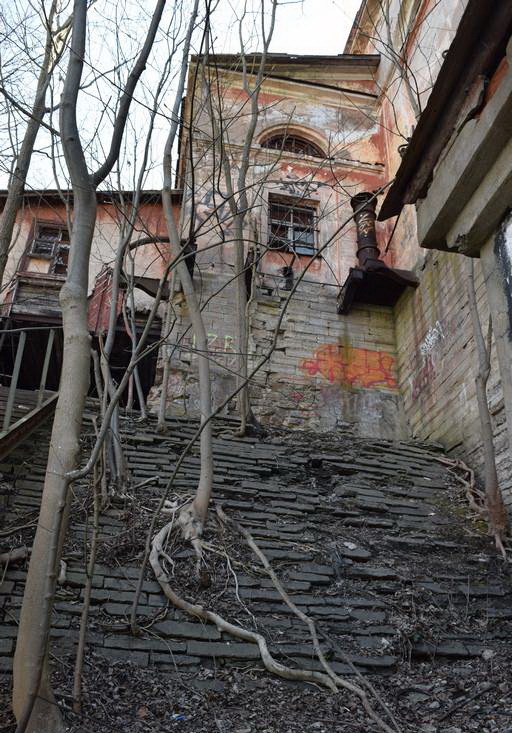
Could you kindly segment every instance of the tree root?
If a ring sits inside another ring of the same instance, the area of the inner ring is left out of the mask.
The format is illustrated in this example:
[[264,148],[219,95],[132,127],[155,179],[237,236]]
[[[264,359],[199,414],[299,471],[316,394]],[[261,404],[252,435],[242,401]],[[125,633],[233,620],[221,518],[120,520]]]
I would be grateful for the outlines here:
[[178,517],[178,523],[181,527],[183,538],[190,542],[196,554],[196,575],[203,583],[202,570],[202,563],[203,555],[201,538],[203,531],[203,524],[194,504],[193,500],[181,508]]
[[[326,673],[336,686],[344,688],[357,695],[360,699],[365,710],[371,719],[384,731],[393,733],[393,731],[379,716],[373,709],[363,689],[357,685],[347,681],[335,673],[321,649],[315,624],[312,618],[297,607],[281,583],[265,555],[254,540],[250,532],[232,518],[226,515],[221,506],[217,505],[216,509],[218,517],[224,524],[231,523],[245,539],[262,564],[285,603],[296,616],[307,625],[309,630],[315,652]],[[399,733],[400,729],[396,720],[391,712],[377,695],[378,701],[383,707],[395,726],[395,730]]]
[[[219,615],[200,606],[189,602],[179,596],[172,588],[169,581],[169,576],[165,572],[160,562],[160,557],[165,555],[165,545],[173,527],[172,519],[153,537],[149,561],[156,578],[166,597],[174,606],[188,614],[203,621],[213,623],[219,630],[230,634],[236,638],[257,644],[263,665],[268,672],[289,680],[307,682],[320,685],[335,693],[342,687],[358,695],[367,713],[384,733],[397,733],[398,727],[392,729],[375,713],[370,704],[364,691],[356,685],[346,681],[336,675],[326,660],[320,648],[313,623],[313,631],[316,640],[315,649],[326,672],[301,669],[295,669],[282,664],[274,659],[268,648],[265,638],[259,633],[231,623]],[[199,537],[195,540],[200,543]]]
[[[508,556],[504,545],[504,541],[508,525],[508,518],[506,510],[502,502],[500,506],[494,507],[490,506],[485,494],[476,487],[475,472],[466,463],[459,459],[452,459],[444,458],[439,456],[434,459],[450,468],[454,471],[454,476],[459,483],[463,486],[466,498],[470,507],[488,523],[488,534],[494,538],[496,548],[501,554],[505,562],[508,562]],[[457,471],[462,475],[458,475]]]

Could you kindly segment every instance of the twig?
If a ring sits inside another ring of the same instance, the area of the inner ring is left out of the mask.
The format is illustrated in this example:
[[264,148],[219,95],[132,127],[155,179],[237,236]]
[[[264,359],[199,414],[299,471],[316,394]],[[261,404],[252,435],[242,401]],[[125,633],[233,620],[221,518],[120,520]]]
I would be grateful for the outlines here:
[[34,521],[8,529],[4,530],[0,532],[0,537],[7,537],[20,531],[24,529],[32,527],[37,525],[37,520]]
[[447,712],[442,715],[438,720],[438,722],[442,722],[452,715],[456,710],[464,706],[468,703],[476,699],[485,693],[496,687],[495,684],[489,682],[482,685],[481,689],[471,695],[460,700],[450,707]]
[[30,552],[30,548],[23,546],[4,553],[0,554],[0,565],[5,565],[6,569],[10,563],[18,562],[27,558]]
[[154,476],[148,478],[132,487],[131,490],[134,491],[150,484],[156,481],[158,481],[159,477],[160,476]]

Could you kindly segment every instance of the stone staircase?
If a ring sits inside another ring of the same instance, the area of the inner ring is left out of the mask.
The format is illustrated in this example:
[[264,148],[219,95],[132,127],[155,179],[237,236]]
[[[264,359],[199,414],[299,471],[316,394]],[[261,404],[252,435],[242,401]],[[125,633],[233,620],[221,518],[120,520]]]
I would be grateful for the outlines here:
[[[435,663],[509,653],[512,628],[512,595],[509,579],[488,540],[469,523],[452,474],[438,459],[443,455],[438,447],[409,442],[366,441],[349,434],[314,435],[295,432],[274,433],[264,438],[236,438],[236,422],[221,418],[214,423],[215,501],[249,530],[281,578],[295,603],[317,621],[324,650],[336,672],[349,675],[354,672],[393,674],[408,664],[427,659]],[[131,476],[131,487],[101,516],[99,557],[93,584],[88,650],[115,662],[127,661],[195,678],[201,669],[233,665],[253,668],[260,663],[256,646],[233,639],[170,608],[148,569],[137,612],[143,633],[133,638],[127,625],[145,533],[151,511],[172,473],[177,457],[197,426],[191,420],[171,419],[165,437],[156,433],[154,423],[123,420],[124,449]],[[192,551],[180,541],[173,546],[175,588],[187,597],[210,606],[231,620],[262,632],[277,658],[288,665],[319,669],[306,628],[286,605],[242,539],[218,525],[213,510],[207,540],[228,549],[237,583],[223,557],[209,557],[210,587],[201,589],[191,575]],[[30,541],[31,526],[7,537],[9,528],[33,523],[38,513],[50,428],[46,425],[1,463],[0,505],[3,509],[3,549]],[[52,635],[52,653],[58,658],[75,650],[85,575],[83,556],[84,538],[90,537],[90,520],[86,520],[84,487],[77,487],[70,537],[66,548],[67,580],[58,590]],[[9,567],[0,590],[0,670],[10,673],[26,568]],[[178,474],[171,493],[181,497],[193,493],[199,474],[198,446],[194,446]],[[92,433],[91,412],[85,419],[85,433]]]

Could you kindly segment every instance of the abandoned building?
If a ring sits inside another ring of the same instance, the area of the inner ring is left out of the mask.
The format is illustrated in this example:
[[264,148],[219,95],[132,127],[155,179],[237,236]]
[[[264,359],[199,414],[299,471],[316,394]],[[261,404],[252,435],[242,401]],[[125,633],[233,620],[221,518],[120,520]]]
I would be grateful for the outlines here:
[[[173,209],[207,333],[213,408],[225,405],[213,422],[214,494],[220,505],[237,514],[283,577],[295,604],[325,629],[321,641],[337,674],[387,676],[398,687],[393,709],[403,722],[419,705],[418,726],[402,730],[503,733],[512,722],[512,700],[507,690],[498,705],[491,690],[510,675],[511,590],[509,573],[466,508],[472,473],[482,485],[485,460],[475,379],[480,369],[467,290],[471,260],[478,314],[484,333],[492,323],[487,395],[501,496],[509,512],[512,505],[512,41],[512,4],[477,0],[362,0],[343,54],[307,56],[276,53],[246,54],[192,55],[182,110]],[[191,493],[201,471],[197,445],[180,461],[201,415],[198,350],[180,278],[167,274],[173,259],[159,191],[142,191],[119,285],[115,285],[116,254],[126,237],[124,225],[136,192],[101,191],[89,273],[88,318],[92,349],[101,354],[113,311],[116,331],[111,363],[114,381],[122,377],[158,292],[163,298],[148,334],[149,353],[137,364],[138,393],[131,382],[122,399],[121,439],[131,484],[99,518],[99,557],[92,587],[90,645],[98,665],[130,662],[216,693],[230,688],[232,668],[257,668],[259,649],[168,605],[155,578],[145,575],[135,611],[143,621],[136,637],[130,616],[143,548],[140,531],[169,480],[178,499]],[[72,191],[26,191],[18,217],[1,295],[0,373],[3,428],[0,437],[0,504],[7,529],[38,510],[48,450],[49,430],[62,365],[62,322],[58,296],[67,271],[73,215]],[[323,670],[295,616],[252,557],[234,543],[240,570],[235,589],[227,589],[231,571],[212,559],[212,583],[227,583],[218,597],[223,614],[242,609],[269,638],[270,650],[283,663]],[[55,605],[52,648],[65,655],[74,651],[86,579],[83,547],[91,533],[81,484],[74,498],[66,575]],[[0,670],[10,676],[26,569],[7,563],[0,588]],[[239,340],[233,196],[245,159],[244,266],[247,342]],[[253,433],[240,438],[235,393],[240,354],[247,356]],[[474,678],[485,703],[464,721],[456,691],[462,678]],[[92,445],[99,410],[93,360],[83,444]],[[194,552],[176,544],[176,576],[188,583]],[[206,606],[214,597],[207,580],[197,593]],[[186,730],[260,731],[254,725]],[[155,414],[164,409],[167,430],[156,427]],[[250,92],[261,69],[256,108]],[[143,401],[148,418],[131,411]],[[421,675],[433,675],[428,690]]]
[[[45,190],[26,193],[18,219],[6,269],[1,314],[5,332],[2,336],[1,361],[2,384],[9,386],[19,348],[20,369],[17,378],[18,389],[39,390],[44,375],[43,390],[58,390],[62,357],[62,321],[59,300],[59,292],[67,273],[70,238],[70,217],[72,213],[72,195],[70,191]],[[98,339],[107,334],[112,288],[111,276],[116,250],[123,237],[122,223],[133,194],[129,192],[107,193],[98,194],[98,214],[92,248],[89,276],[89,325],[94,347],[98,350]],[[141,195],[133,237],[133,272],[127,271],[136,283],[134,290],[134,324],[136,330],[142,328],[169,256],[169,247],[163,236],[166,232],[158,192],[145,190]],[[116,341],[112,356],[113,378],[119,378],[128,364],[132,348],[131,331],[123,304],[127,299],[123,294],[126,290],[121,281],[117,309]],[[155,351],[139,363],[139,373],[144,395],[148,395],[155,379],[156,355]],[[159,340],[162,325],[156,319],[149,336],[149,343]],[[138,245],[149,233],[154,237],[162,236],[164,241]],[[177,217],[180,204],[180,192],[173,194]],[[0,193],[0,212],[5,200],[5,192]]]

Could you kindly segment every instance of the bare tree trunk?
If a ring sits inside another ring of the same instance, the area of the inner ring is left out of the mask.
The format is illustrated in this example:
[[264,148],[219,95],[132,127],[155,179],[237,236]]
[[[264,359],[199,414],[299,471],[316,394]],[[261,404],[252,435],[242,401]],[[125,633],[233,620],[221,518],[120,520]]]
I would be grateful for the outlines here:
[[238,398],[238,407],[240,418],[240,428],[239,432],[241,436],[245,435],[250,414],[249,384],[247,380],[248,370],[248,357],[246,351],[248,339],[247,298],[246,282],[244,270],[245,261],[244,218],[242,214],[237,214],[234,224],[235,240],[235,258],[236,288],[237,300],[236,307],[238,342],[238,362],[236,387],[241,387]]
[[194,500],[181,514],[180,518],[185,537],[191,540],[199,554],[198,541],[206,522],[213,481],[212,430],[210,415],[212,411],[211,380],[208,353],[207,335],[192,278],[189,272],[186,261],[181,255],[181,240],[174,217],[171,194],[172,190],[172,150],[178,126],[178,113],[184,87],[190,40],[198,9],[198,0],[195,0],[183,53],[182,68],[172,116],[172,121],[164,152],[163,163],[163,173],[164,185],[162,191],[162,201],[169,239],[173,253],[177,259],[177,272],[180,279],[185,297],[198,354],[198,363],[201,425],[205,425],[200,438],[200,477]]
[[[195,337],[195,347],[198,353],[198,365],[200,400],[200,416],[201,424],[206,423],[212,410],[211,381],[208,352],[207,335],[195,289],[185,260],[180,258],[177,268],[185,296],[193,333]],[[200,526],[199,537],[206,521],[213,480],[212,431],[211,422],[208,422],[201,434],[200,441],[200,477],[196,495],[192,503],[190,517],[195,530]],[[162,195],[165,217],[171,242],[175,242],[174,251],[178,251],[178,233],[173,217],[171,197],[171,188],[163,188]],[[195,535],[190,535],[189,539],[195,539]]]
[[93,491],[93,525],[89,559],[86,568],[86,584],[84,590],[83,606],[80,621],[79,638],[74,670],[73,693],[73,708],[75,713],[82,714],[82,671],[86,645],[87,629],[96,556],[99,528],[100,506],[100,488],[105,470],[104,461],[95,465],[92,485]]
[[[135,265],[133,257],[131,259],[131,268],[129,289],[130,299],[130,310],[129,319],[126,310],[126,304],[123,310],[123,314],[125,321],[125,329],[131,341],[132,349],[132,359],[136,359],[137,343],[137,328],[135,316],[134,280],[135,274]],[[139,374],[138,364],[136,364],[133,371],[133,380],[139,404],[139,408],[142,418],[146,420],[147,416],[145,401]]]
[[[230,161],[225,148],[226,144],[221,114],[220,129],[217,121],[210,91],[210,111],[212,127],[221,147],[221,159],[228,195],[228,201],[233,218],[234,240],[234,269],[236,277],[236,313],[238,344],[238,351],[236,385],[238,392],[238,408],[241,421],[239,435],[245,435],[247,423],[251,415],[248,373],[248,356],[246,351],[248,343],[248,322],[247,293],[245,273],[245,239],[244,235],[245,221],[250,207],[247,192],[247,177],[250,165],[251,151],[259,115],[259,93],[264,77],[268,51],[274,30],[278,0],[271,0],[270,22],[268,32],[265,28],[265,8],[263,2],[261,9],[262,50],[253,90],[249,84],[242,30],[242,22],[245,15],[245,10],[240,21],[239,32],[243,73],[243,88],[250,100],[250,115],[242,150],[235,191],[232,178]],[[219,99],[219,114],[221,103]]]
[[71,49],[61,102],[60,121],[63,149],[73,188],[74,204],[68,275],[60,293],[60,302],[62,311],[64,347],[59,396],[53,425],[39,519],[25,589],[14,661],[13,706],[18,724],[16,733],[56,733],[63,730],[61,715],[52,695],[47,658],[52,609],[60,557],[67,528],[69,501],[69,475],[77,467],[83,410],[89,382],[90,339],[87,318],[87,297],[90,253],[96,217],[96,188],[109,173],[118,157],[128,113],[136,85],[145,67],[166,1],[158,0],[144,45],[128,79],[115,120],[110,148],[104,163],[93,175],[89,175],[77,124],[77,102],[86,49],[87,3],[82,0],[74,0]]
[[171,350],[168,341],[170,335],[171,325],[171,320],[173,311],[172,302],[174,283],[174,271],[172,271],[170,279],[169,298],[166,308],[164,323],[163,336],[164,340],[162,350],[163,367],[161,391],[158,413],[157,432],[164,433],[166,429],[166,422],[165,422],[167,402],[167,395],[170,372],[171,356]]
[[475,380],[476,393],[480,423],[484,461],[484,474],[486,505],[488,514],[489,532],[494,536],[497,548],[504,554],[503,537],[507,524],[507,515],[500,491],[496,465],[496,460],[494,444],[492,422],[488,404],[486,389],[491,369],[490,355],[491,351],[492,323],[490,319],[487,346],[484,340],[478,311],[474,278],[474,266],[473,259],[469,259],[468,267],[467,292],[473,330],[473,335],[478,357],[478,370]]
[[16,160],[15,166],[9,178],[7,195],[0,222],[0,286],[2,283],[17,214],[23,200],[23,194],[35,142],[45,114],[46,94],[56,60],[52,61],[52,55],[60,56],[65,45],[64,41],[67,34],[66,28],[69,27],[69,20],[58,32],[65,34],[60,43],[60,50],[55,49],[55,32],[52,27],[57,11],[57,0],[53,0],[48,14],[46,38],[43,60],[38,78],[33,105],[28,120],[20,150]]
[[[19,727],[27,716],[27,730],[40,733],[62,730],[59,710],[53,702],[47,662],[41,667],[42,661],[46,660],[57,567],[59,539],[65,530],[64,521],[69,483],[66,474],[74,468],[78,459],[82,414],[89,383],[89,360],[90,340],[87,321],[87,293],[89,256],[96,216],[96,198],[80,144],[76,118],[76,104],[85,50],[86,22],[86,5],[76,1],[71,52],[61,105],[61,126],[63,147],[74,190],[74,215],[68,275],[60,293],[63,323],[64,343],[60,390],[52,432],[40,513],[25,590],[14,662],[13,706]],[[45,599],[45,610],[41,612],[41,599]]]

